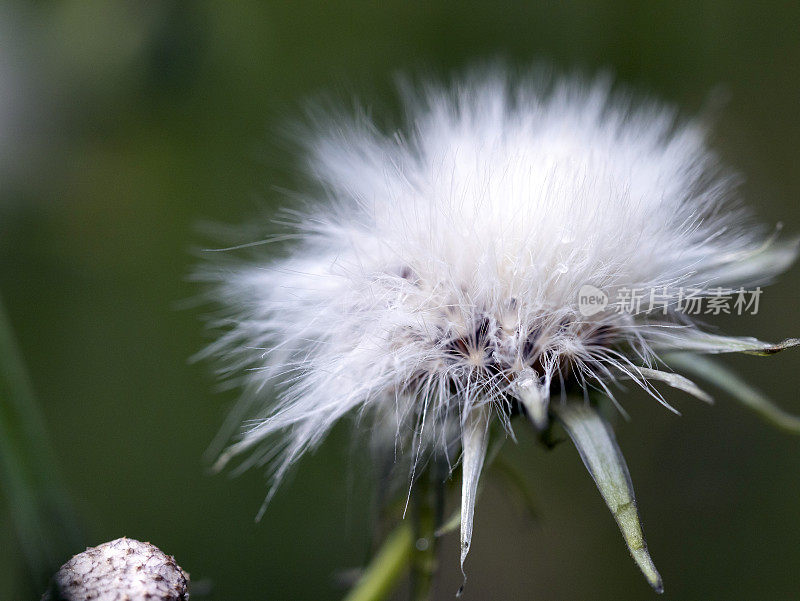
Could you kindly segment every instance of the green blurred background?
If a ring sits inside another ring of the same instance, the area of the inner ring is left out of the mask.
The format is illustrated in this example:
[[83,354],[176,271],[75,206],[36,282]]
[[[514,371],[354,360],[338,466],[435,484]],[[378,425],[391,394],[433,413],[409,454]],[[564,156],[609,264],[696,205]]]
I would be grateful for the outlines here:
[[[282,489],[259,525],[253,521],[266,489],[257,470],[235,479],[209,473],[202,456],[236,394],[218,391],[209,366],[187,362],[210,339],[199,321],[201,310],[183,305],[199,291],[185,279],[197,260],[191,250],[207,241],[196,229],[201,221],[236,223],[271,212],[284,201],[272,186],[293,186],[292,160],[274,133],[287,119],[300,115],[304,99],[332,91],[347,99],[352,91],[378,105],[392,107],[392,74],[423,69],[445,74],[487,58],[502,57],[517,65],[543,59],[563,68],[609,68],[628,84],[696,111],[724,97],[713,140],[718,152],[747,177],[742,190],[761,219],[800,233],[800,3],[698,1],[600,3],[576,0],[564,2],[118,2],[44,2],[2,5],[0,24],[0,289],[44,412],[53,446],[91,544],[125,535],[151,541],[174,556],[206,593],[203,600],[340,599],[339,574],[368,560],[372,517],[368,481],[354,467],[348,427],[340,428]],[[796,599],[800,594],[800,439],[775,431],[719,393],[715,408],[672,394],[684,414],[680,419],[639,394],[624,397],[633,420],[617,431],[634,479],[649,547],[665,581],[667,599]],[[543,451],[521,427],[519,445],[506,444],[504,456],[523,470],[535,493],[539,518],[532,520],[491,482],[477,508],[475,537],[468,565],[467,600],[610,600],[655,598],[626,552],[621,536],[572,447]],[[800,333],[799,267],[763,294],[761,314],[719,322],[727,332],[775,340]],[[772,358],[735,359],[729,362],[786,408],[800,413],[797,377],[800,357],[795,351]],[[0,505],[0,599],[29,599],[7,508]],[[436,599],[450,599],[460,583],[456,541],[445,542]]]

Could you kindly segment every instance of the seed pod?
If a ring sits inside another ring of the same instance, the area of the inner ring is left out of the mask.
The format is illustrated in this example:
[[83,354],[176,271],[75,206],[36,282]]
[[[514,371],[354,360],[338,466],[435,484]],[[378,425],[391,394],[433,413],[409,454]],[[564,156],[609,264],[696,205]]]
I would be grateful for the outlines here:
[[175,559],[149,543],[123,537],[86,550],[74,556],[62,566],[53,578],[50,588],[41,599],[43,601],[189,601],[189,575],[176,563]]

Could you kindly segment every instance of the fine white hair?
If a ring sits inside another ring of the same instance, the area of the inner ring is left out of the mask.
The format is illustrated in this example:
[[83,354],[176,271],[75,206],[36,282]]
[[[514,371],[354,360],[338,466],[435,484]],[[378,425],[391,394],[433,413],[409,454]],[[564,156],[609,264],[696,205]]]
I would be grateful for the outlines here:
[[[314,133],[302,136],[305,169],[316,186],[303,196],[302,208],[286,212],[292,243],[279,258],[257,246],[247,259],[210,261],[200,272],[224,312],[215,323],[224,331],[206,352],[221,359],[225,376],[244,373],[245,399],[232,421],[247,425],[222,455],[221,463],[248,450],[244,465],[269,464],[274,488],[303,452],[316,447],[339,419],[351,413],[374,424],[375,435],[406,454],[412,467],[434,452],[456,465],[463,450],[476,456],[464,474],[465,502],[462,519],[471,533],[472,505],[485,449],[465,445],[475,428],[487,428],[490,416],[510,431],[510,416],[521,407],[539,427],[547,427],[550,403],[559,403],[562,392],[598,390],[612,398],[616,379],[632,379],[665,404],[650,379],[686,389],[692,383],[656,369],[661,348],[713,352],[759,347],[755,339],[712,336],[674,308],[680,286],[703,290],[765,283],[795,260],[796,242],[777,242],[765,228],[757,227],[737,199],[737,176],[723,168],[706,144],[706,129],[699,120],[681,119],[673,108],[617,90],[608,78],[554,78],[541,74],[511,78],[503,68],[489,68],[448,84],[401,85],[405,122],[395,131],[381,131],[367,116],[315,115]],[[578,292],[586,284],[607,292],[628,288],[662,290],[668,301],[663,311],[631,313],[610,310],[587,317],[578,308]]]

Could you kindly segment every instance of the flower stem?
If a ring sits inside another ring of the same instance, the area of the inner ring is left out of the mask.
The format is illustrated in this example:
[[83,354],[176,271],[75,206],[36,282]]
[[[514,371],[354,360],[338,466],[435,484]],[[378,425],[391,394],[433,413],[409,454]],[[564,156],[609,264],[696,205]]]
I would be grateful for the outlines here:
[[384,601],[398,581],[406,572],[412,557],[414,546],[414,530],[408,522],[402,521],[386,539],[378,552],[354,588],[349,592],[344,601]]
[[442,481],[438,478],[438,465],[434,460],[434,465],[426,470],[418,480],[418,489],[415,493],[415,511],[416,523],[414,547],[412,593],[412,601],[428,601],[431,597],[434,577],[437,567],[436,554],[437,538],[435,534],[443,511],[443,491],[441,487],[436,485]]

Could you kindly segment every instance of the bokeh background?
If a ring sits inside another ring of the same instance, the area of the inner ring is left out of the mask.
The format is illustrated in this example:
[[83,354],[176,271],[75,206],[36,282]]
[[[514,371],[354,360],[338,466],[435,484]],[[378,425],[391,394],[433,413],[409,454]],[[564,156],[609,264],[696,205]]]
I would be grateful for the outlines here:
[[[253,521],[266,489],[258,470],[234,479],[210,473],[202,456],[237,394],[218,390],[209,365],[188,362],[210,340],[199,319],[204,310],[187,303],[199,290],[186,279],[197,260],[192,251],[208,242],[196,227],[203,222],[252,223],[287,202],[274,188],[294,186],[293,159],[275,133],[286,120],[301,115],[303,99],[333,92],[346,100],[354,94],[392,114],[392,74],[422,70],[445,74],[488,58],[504,58],[516,65],[544,59],[559,68],[611,69],[623,82],[681,105],[689,113],[716,107],[715,147],[727,162],[747,176],[741,190],[762,220],[800,233],[800,4],[719,0],[517,2],[133,2],[6,2],[0,9],[0,291],[24,355],[69,492],[92,545],[123,535],[151,541],[173,555],[200,585],[198,600],[340,599],[339,576],[369,559],[372,519],[369,478],[355,468],[348,427],[340,428],[282,489],[259,525]],[[637,394],[625,398],[633,419],[617,431],[631,470],[651,551],[666,582],[665,599],[796,599],[800,584],[800,439],[776,431],[721,394],[710,408],[675,393],[684,417],[677,417]],[[537,516],[534,520],[491,481],[477,509],[476,534],[468,564],[467,600],[612,600],[654,598],[626,551],[616,527],[571,445],[544,452],[521,427],[519,445],[507,444],[503,456],[522,470],[535,496]],[[775,340],[800,333],[797,267],[763,295],[760,315],[717,322],[727,332]],[[788,352],[772,358],[731,359],[730,363],[785,407],[800,413],[798,378],[800,355]],[[37,598],[27,587],[5,499],[0,504],[0,599]],[[455,540],[445,542],[436,599],[450,599],[460,583]]]

